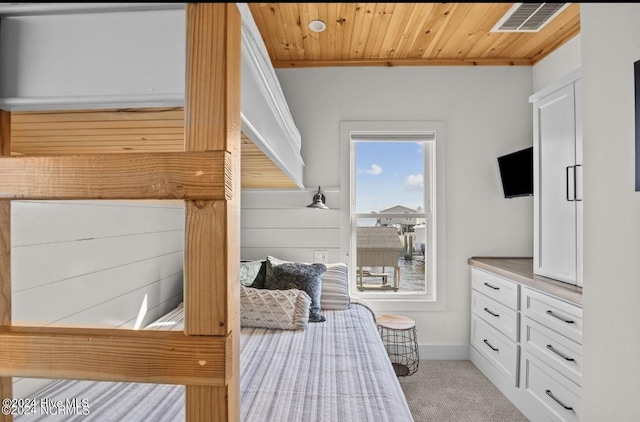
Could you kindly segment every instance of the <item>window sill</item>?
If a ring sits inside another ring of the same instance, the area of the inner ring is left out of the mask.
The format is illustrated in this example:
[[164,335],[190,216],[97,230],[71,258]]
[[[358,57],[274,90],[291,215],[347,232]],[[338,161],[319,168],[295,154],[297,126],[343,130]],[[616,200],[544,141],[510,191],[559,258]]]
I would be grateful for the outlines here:
[[351,295],[368,305],[376,312],[422,312],[444,311],[445,307],[443,301],[435,300],[432,295],[402,295],[402,296],[386,294],[365,294],[360,293]]

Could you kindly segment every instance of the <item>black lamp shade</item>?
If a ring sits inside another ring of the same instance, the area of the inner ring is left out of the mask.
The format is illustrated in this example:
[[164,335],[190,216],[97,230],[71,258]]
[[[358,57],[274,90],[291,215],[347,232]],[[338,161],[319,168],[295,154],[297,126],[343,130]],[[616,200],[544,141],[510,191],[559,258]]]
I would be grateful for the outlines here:
[[318,190],[318,192],[314,195],[312,203],[307,206],[307,207],[311,208],[320,209],[328,209],[330,208],[325,205],[326,201],[325,195],[321,192],[321,189],[319,185]]

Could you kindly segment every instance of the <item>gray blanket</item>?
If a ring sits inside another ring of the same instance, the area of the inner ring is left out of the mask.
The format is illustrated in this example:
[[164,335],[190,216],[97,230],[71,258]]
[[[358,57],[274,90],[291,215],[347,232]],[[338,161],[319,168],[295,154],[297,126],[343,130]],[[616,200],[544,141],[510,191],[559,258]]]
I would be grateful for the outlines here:
[[[241,420],[248,422],[293,422],[314,421],[341,422],[374,421],[404,422],[413,420],[401,388],[379,336],[373,315],[367,307],[353,303],[348,310],[322,310],[327,321],[320,323],[311,323],[305,331],[289,331],[252,328],[243,328],[241,334]],[[36,402],[47,400],[64,402],[75,399],[78,406],[87,403],[88,415],[28,415],[15,417],[15,421],[103,421],[107,422],[184,421],[184,386],[63,380],[54,383],[34,395]],[[183,328],[183,308],[180,306],[151,325],[146,329],[179,330]]]

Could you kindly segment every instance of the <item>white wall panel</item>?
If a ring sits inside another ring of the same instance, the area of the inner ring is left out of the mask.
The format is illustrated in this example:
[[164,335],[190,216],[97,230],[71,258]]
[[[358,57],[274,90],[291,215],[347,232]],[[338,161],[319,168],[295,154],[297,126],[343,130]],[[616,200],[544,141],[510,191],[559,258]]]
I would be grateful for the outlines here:
[[[16,325],[57,326],[85,326],[109,328],[134,328],[137,321],[142,327],[175,307],[182,300],[184,239],[184,209],[181,201],[12,201],[12,322]],[[47,381],[15,378],[14,389],[16,397],[23,397],[41,387]],[[141,308],[146,310],[139,318]]]
[[58,242],[119,236],[173,230],[184,230],[184,210],[183,201],[132,201],[124,203],[120,201],[12,201],[12,247]]
[[[108,298],[123,296],[127,293],[145,286],[149,286],[161,279],[182,272],[182,252],[178,252],[110,268],[106,270],[99,269],[94,272],[60,281],[55,281],[30,289],[17,291],[12,297],[13,313],[12,321],[14,325],[44,325],[52,321],[58,321],[69,315],[104,302]],[[90,325],[107,326],[107,321],[86,321]]]
[[326,250],[328,253],[328,262],[332,263],[345,261],[341,259],[339,248],[328,248],[310,247],[302,248],[280,247],[268,246],[270,247],[243,247],[241,259],[248,260],[259,260],[264,259],[268,256],[272,256],[281,259],[298,262],[306,262],[310,263],[314,262],[314,250]]
[[318,247],[325,248],[334,247],[339,241],[339,229],[332,229],[324,228],[320,229],[314,228],[274,229],[265,228],[261,229],[242,229],[241,245],[244,247],[263,247],[274,246],[278,243],[294,248],[303,247]]
[[326,210],[322,210],[307,208],[302,209],[298,208],[262,209],[249,209],[245,208],[243,203],[242,220],[242,229],[258,229],[264,227],[265,222],[268,222],[270,228],[296,229],[307,228],[316,228],[321,229],[334,228],[339,218],[339,210],[335,209]]
[[[173,308],[182,300],[182,272],[164,278],[155,283],[150,284],[128,292],[122,296],[116,297],[47,325],[48,326],[85,326],[86,322],[108,315],[109,317],[104,319],[104,326],[110,328],[121,328],[136,329],[144,327],[165,313],[162,305]],[[140,322],[136,321],[140,315]]]
[[329,262],[338,262],[340,258],[339,250],[340,242],[340,229],[339,190],[334,188],[322,189],[330,210],[321,210],[308,208],[318,187],[304,190],[246,190],[242,192],[241,229],[241,259],[263,259],[270,255],[281,259],[304,262],[314,262],[314,250],[327,250]]
[[582,413],[584,422],[615,421],[640,421],[640,358],[640,307],[637,302],[640,295],[640,192],[635,191],[634,182],[635,169],[640,163],[635,162],[635,136],[640,127],[638,104],[633,101],[639,85],[634,80],[634,65],[640,58],[640,3],[592,3],[581,3],[583,115],[584,183],[584,264]]
[[16,294],[48,284],[58,283],[90,273],[110,270],[116,267],[130,265],[143,261],[183,251],[184,232],[180,229],[172,231],[138,234],[128,236],[106,237],[59,243],[50,243],[34,245],[29,247],[19,247],[13,248],[12,257],[12,277],[13,283],[12,291]]

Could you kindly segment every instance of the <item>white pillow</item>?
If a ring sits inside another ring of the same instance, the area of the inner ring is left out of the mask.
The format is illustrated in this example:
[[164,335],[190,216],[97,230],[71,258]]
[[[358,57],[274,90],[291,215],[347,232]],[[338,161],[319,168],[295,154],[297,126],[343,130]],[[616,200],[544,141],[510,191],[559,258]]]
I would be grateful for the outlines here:
[[240,285],[240,312],[241,326],[289,330],[305,329],[308,324],[311,299],[307,293],[299,289],[277,290],[257,289]]
[[348,269],[346,263],[334,263],[325,265],[327,268],[323,275],[323,279],[321,291],[320,306],[321,309],[336,310],[345,310],[349,308],[350,300],[348,289]]

